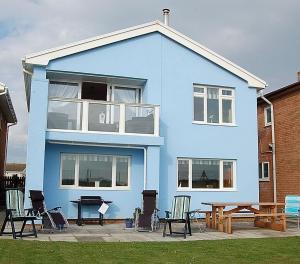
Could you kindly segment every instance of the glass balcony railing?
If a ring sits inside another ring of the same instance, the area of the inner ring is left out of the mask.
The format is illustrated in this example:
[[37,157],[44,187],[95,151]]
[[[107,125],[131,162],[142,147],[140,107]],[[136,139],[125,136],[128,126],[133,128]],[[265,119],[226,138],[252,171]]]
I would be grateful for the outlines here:
[[96,132],[101,132],[121,134],[142,134],[159,136],[159,106],[142,104],[128,104],[108,102],[101,102],[88,100],[51,98],[53,99],[49,99],[48,108],[48,116],[47,127],[48,129],[69,130],[77,130],[85,132],[89,131]]

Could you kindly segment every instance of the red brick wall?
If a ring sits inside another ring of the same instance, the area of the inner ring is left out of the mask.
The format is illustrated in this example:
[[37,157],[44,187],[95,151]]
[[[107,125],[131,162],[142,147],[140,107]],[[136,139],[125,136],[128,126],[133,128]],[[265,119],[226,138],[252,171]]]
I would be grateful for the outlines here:
[[[1,178],[4,174],[4,170],[5,156],[6,145],[6,141],[7,125],[5,119],[0,117],[1,126],[0,133],[0,176]],[[0,114],[1,116],[1,112]]]
[[[294,89],[290,92],[281,94],[268,98],[274,105],[275,132],[276,148],[277,192],[277,202],[284,202],[285,196],[289,194],[295,194],[300,195],[300,84],[298,89]],[[259,145],[259,160],[264,161],[268,160],[271,161],[272,157],[271,153],[265,153],[268,144],[271,143],[271,127],[264,127],[264,116],[263,110],[264,104],[258,104],[258,122],[260,142]],[[273,185],[272,176],[270,182],[260,182],[260,202],[272,201]],[[272,171],[272,167],[270,162],[270,171]]]
[[258,105],[258,111],[257,109],[258,117],[258,133],[259,137],[258,142],[259,143],[258,148],[259,153],[258,154],[259,158],[259,162],[269,162],[269,174],[270,176],[269,181],[260,181],[259,184],[259,196],[260,202],[273,202],[273,184],[272,161],[272,154],[270,151],[269,144],[273,143],[272,142],[271,132],[271,126],[265,126],[264,113],[264,108],[268,105],[264,103]]
[[276,145],[277,181],[277,196],[278,202],[283,202],[286,195],[289,194],[295,194],[300,195],[300,86],[298,90],[285,95],[280,98],[274,100],[275,116]]

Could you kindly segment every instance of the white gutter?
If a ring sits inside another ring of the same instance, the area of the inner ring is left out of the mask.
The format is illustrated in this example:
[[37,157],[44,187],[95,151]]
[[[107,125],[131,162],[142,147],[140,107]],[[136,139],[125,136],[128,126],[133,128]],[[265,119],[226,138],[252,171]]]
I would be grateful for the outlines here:
[[144,151],[144,188],[142,189],[146,190],[147,184],[147,149],[145,146]]
[[23,72],[31,76],[33,75],[33,73],[29,71],[28,71],[24,68],[23,67]]
[[273,105],[268,99],[264,97],[263,92],[262,90],[259,95],[266,103],[270,105],[271,109],[271,121],[272,138],[271,142],[272,148],[272,154],[273,180],[273,200],[276,204],[277,200],[277,186],[276,167],[276,153],[275,138],[275,134],[274,109]]
[[[7,124],[6,140],[5,150],[4,157],[4,176],[6,173],[6,168],[7,154],[8,140],[9,128],[12,126],[16,125],[17,123],[16,121],[15,123],[8,125]],[[1,83],[0,84],[0,88],[3,88],[1,89],[0,90],[0,96],[7,94],[8,89],[7,88],[6,86]],[[2,93],[1,91],[2,89]]]
[[4,162],[4,177],[6,174],[6,167],[7,157],[8,141],[9,129],[12,125],[13,126],[17,124],[17,122],[14,123],[7,126],[6,141],[5,151]]

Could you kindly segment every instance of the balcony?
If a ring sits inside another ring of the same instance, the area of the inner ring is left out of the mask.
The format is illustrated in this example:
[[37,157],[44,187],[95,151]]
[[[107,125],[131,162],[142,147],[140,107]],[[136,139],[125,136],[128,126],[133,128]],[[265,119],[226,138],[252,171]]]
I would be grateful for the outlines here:
[[51,98],[48,103],[48,113],[47,126],[48,130],[80,131],[81,132],[107,133],[112,134],[126,134],[159,136],[159,106],[146,104],[129,104],[90,100]]

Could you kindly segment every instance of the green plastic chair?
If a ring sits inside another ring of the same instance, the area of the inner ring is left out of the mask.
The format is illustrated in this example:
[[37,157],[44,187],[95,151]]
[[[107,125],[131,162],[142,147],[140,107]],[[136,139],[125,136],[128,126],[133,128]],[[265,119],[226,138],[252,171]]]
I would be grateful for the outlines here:
[[[181,195],[177,196],[174,196],[174,198],[172,204],[171,211],[165,211],[166,213],[166,219],[165,217],[164,221],[163,238],[167,235],[178,234],[183,234],[185,239],[187,232],[190,236],[192,235],[191,231],[190,220],[190,202],[191,196]],[[184,232],[176,232],[172,231],[172,223],[184,223]],[[168,223],[169,229],[169,234],[166,233],[166,229]]]
[[[18,237],[33,236],[37,237],[37,234],[34,221],[38,219],[32,214],[32,209],[24,209],[24,196],[23,192],[17,189],[6,190],[6,216],[0,232],[0,237],[4,234],[12,234],[14,239]],[[32,226],[32,232],[24,234],[23,232],[27,221],[30,221]],[[21,231],[16,231],[15,222],[23,222],[22,226]],[[9,221],[11,225],[11,232],[4,232],[6,226]]]

